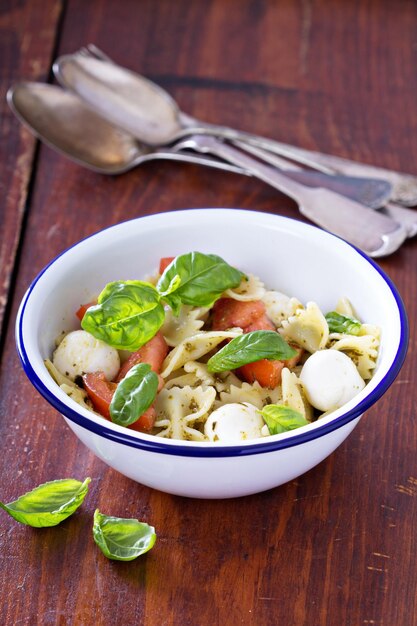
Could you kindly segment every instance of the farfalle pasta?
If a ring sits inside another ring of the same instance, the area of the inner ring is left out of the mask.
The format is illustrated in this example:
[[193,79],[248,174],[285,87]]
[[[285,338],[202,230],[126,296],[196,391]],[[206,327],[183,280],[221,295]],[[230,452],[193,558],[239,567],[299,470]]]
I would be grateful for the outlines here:
[[263,282],[257,277],[252,274],[248,274],[241,282],[237,288],[229,289],[225,292],[225,296],[240,301],[248,301],[261,300],[265,295],[266,291]]
[[[106,285],[95,302],[82,306],[77,313],[82,328],[61,339],[46,367],[61,389],[82,406],[120,425],[152,436],[182,440],[228,444],[270,436],[307,425],[350,401],[371,378],[377,363],[381,332],[370,320],[364,323],[357,319],[353,306],[346,297],[339,298],[333,311],[323,311],[317,302],[302,303],[296,295],[279,292],[279,284],[265,286],[261,277],[241,272],[219,257],[195,252],[161,260],[159,274],[150,282],[138,280],[118,281]],[[111,379],[105,373],[118,371]]]
[[174,315],[171,309],[167,308],[165,320],[162,329],[162,333],[167,343],[171,347],[177,346],[189,337],[197,334],[204,325],[208,310],[205,308],[187,306],[183,306],[180,311],[178,316]]
[[299,345],[311,353],[324,348],[328,342],[329,334],[329,329],[328,324],[323,314],[315,302],[308,302],[305,308],[297,308],[294,314],[282,321],[282,329],[281,333],[287,340],[292,341]]
[[174,387],[170,389],[163,389],[158,395],[155,402],[156,417],[155,426],[158,436],[168,438],[199,441],[204,440],[204,435],[196,426],[199,422],[204,423],[213,405],[217,393],[213,387],[194,387],[186,386],[184,387]]

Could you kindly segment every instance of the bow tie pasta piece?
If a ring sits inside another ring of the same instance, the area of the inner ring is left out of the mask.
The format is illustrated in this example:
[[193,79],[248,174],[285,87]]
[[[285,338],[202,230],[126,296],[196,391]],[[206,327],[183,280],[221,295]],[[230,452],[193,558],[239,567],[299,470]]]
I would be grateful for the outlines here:
[[242,329],[236,329],[231,331],[218,331],[202,332],[186,338],[177,346],[171,351],[164,361],[161,376],[166,378],[174,371],[184,366],[189,361],[194,361],[210,352],[222,342],[226,339],[232,339],[242,334]]
[[157,418],[154,427],[162,429],[157,435],[163,437],[182,440],[203,441],[205,437],[202,431],[198,430],[195,426],[196,422],[203,422],[211,409],[215,400],[216,392],[214,388],[208,387],[204,389],[201,387],[194,388],[188,387],[178,388],[174,387],[170,389],[164,388],[158,395],[155,402],[155,409],[157,414]]
[[161,331],[167,343],[170,347],[174,347],[178,345],[187,338],[196,334],[203,326],[209,309],[201,307],[197,308],[188,305],[184,305],[181,309],[178,317],[175,317],[171,309],[168,306],[165,311],[165,321],[161,329]]
[[194,373],[185,373],[183,369],[178,370],[172,376],[167,379],[164,386],[165,389],[170,389],[173,387],[184,387],[188,386],[193,387],[201,386],[201,382]]
[[287,406],[299,412],[310,423],[313,419],[313,409],[307,398],[301,381],[294,372],[291,372],[288,368],[284,368],[281,375],[282,395],[282,403]]
[[290,297],[280,292],[271,290],[265,292],[262,300],[265,305],[268,318],[278,327],[280,327],[283,321],[291,316],[295,315],[296,311],[301,308],[304,308],[300,301],[294,297]]
[[[367,334],[362,336],[346,335],[340,335],[340,338],[331,345],[331,349],[338,350],[345,353],[355,364],[361,377],[365,380],[369,380],[372,376],[373,372],[375,368],[378,355],[379,341],[379,337],[372,334]],[[333,339],[336,333],[332,334]]]
[[264,283],[257,277],[249,273],[247,276],[243,278],[239,286],[233,289],[229,289],[225,291],[224,296],[240,301],[253,301],[262,299],[265,293]]
[[190,361],[184,364],[184,370],[189,373],[193,373],[200,382],[201,386],[214,386],[215,382],[215,376],[211,373],[209,373],[206,364],[195,361]]
[[219,394],[221,392],[230,390],[232,386],[239,388],[244,384],[236,375],[234,372],[230,371],[231,372],[220,372],[215,374],[214,386]]
[[95,412],[89,401],[88,394],[84,390],[77,386],[70,386],[63,383],[60,387],[64,393],[74,400],[75,402],[89,411]]
[[51,376],[60,387],[63,392],[74,400],[79,405],[90,411],[95,412],[89,402],[87,393],[69,378],[63,375],[53,364],[49,359],[45,360],[45,365]]
[[358,336],[370,335],[374,337],[377,340],[379,348],[379,345],[381,334],[381,329],[377,326],[373,324],[362,324]]
[[274,389],[270,389],[261,387],[258,382],[251,384],[245,382],[239,387],[232,384],[228,391],[224,391],[220,393],[220,401],[216,401],[216,407],[232,403],[249,403],[259,409],[260,409],[266,404],[278,404],[282,402],[282,395],[280,386]]
[[206,387],[215,385],[215,376],[208,372],[206,364],[195,361],[190,361],[184,364],[183,370],[177,371],[169,377],[165,384],[165,388],[172,388],[173,386],[180,387],[188,386],[193,387],[201,386]]
[[358,318],[355,312],[351,303],[347,297],[343,297],[338,300],[338,301],[336,306],[334,310],[339,314],[358,319]]
[[316,303],[312,302],[308,302],[305,308],[297,310],[295,314],[282,322],[282,329],[280,329],[281,334],[289,343],[293,342],[301,347],[305,348],[308,352],[313,353],[321,349],[325,348],[329,337],[329,331],[328,324],[323,314]]

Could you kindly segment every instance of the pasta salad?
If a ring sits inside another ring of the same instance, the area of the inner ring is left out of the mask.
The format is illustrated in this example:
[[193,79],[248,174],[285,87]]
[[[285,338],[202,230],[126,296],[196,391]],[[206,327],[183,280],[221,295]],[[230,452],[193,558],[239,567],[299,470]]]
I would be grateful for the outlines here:
[[344,297],[336,303],[333,311],[323,312],[316,302],[301,303],[297,298],[266,287],[259,277],[241,272],[216,255],[192,252],[161,259],[158,275],[148,281],[132,280],[115,281],[106,285],[95,301],[81,305],[76,313],[81,327],[61,337],[51,359],[45,362],[50,373],[62,390],[81,405],[122,426],[159,437],[181,440],[233,443],[274,435],[304,426],[342,406],[360,392],[371,377],[376,366],[381,333],[377,326],[359,321],[349,301]]

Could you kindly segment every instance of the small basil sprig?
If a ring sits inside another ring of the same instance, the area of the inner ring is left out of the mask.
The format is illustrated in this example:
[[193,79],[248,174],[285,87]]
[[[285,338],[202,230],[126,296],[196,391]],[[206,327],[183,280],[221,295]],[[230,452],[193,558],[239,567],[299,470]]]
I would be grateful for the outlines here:
[[361,322],[354,318],[340,314],[335,311],[333,311],[326,314],[325,318],[328,324],[329,330],[331,332],[342,333],[354,335],[358,335],[362,326]]
[[94,540],[107,558],[122,561],[130,561],[147,552],[152,548],[156,540],[155,528],[147,524],[136,519],[130,519],[107,516],[101,513],[97,509],[94,515],[93,534]]
[[98,304],[88,308],[81,322],[82,328],[90,333],[95,337],[118,349],[136,351],[154,336],[164,322],[165,316],[164,309],[160,301],[160,296],[153,285],[140,281],[118,281],[107,284],[98,297]]
[[307,420],[303,416],[300,412],[285,405],[279,405],[271,404],[266,406],[261,410],[259,411],[268,427],[270,434],[273,435],[278,434],[292,430],[308,424]]
[[150,365],[145,363],[139,363],[130,369],[126,375],[120,382],[117,387],[110,404],[110,415],[113,422],[123,426],[127,426],[137,421],[142,414],[146,411],[155,399],[158,387],[158,377],[156,373],[152,371]]
[[243,278],[244,274],[226,263],[221,257],[214,255],[208,255],[198,252],[191,252],[176,257],[163,273],[158,282],[157,289],[176,315],[178,314],[181,304],[196,306],[211,306],[227,289],[237,287]]
[[74,479],[62,479],[44,483],[40,485],[31,491],[23,495],[16,500],[7,504],[0,502],[0,506],[16,520],[21,523],[34,527],[50,527],[58,524],[73,514],[82,503],[88,491],[88,486],[91,481],[90,477],[81,482]]
[[278,332],[272,331],[266,331],[260,330],[247,333],[233,339],[225,346],[208,360],[207,367],[210,372],[221,372],[235,369],[247,364],[263,359],[278,360],[286,360],[292,358],[298,352],[288,345]]

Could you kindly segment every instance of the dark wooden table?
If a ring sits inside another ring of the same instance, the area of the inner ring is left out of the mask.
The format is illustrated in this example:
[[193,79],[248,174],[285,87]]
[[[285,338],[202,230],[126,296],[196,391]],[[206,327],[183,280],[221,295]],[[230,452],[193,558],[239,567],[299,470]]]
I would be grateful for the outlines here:
[[[398,253],[379,262],[400,289],[410,316],[411,344],[406,364],[392,388],[366,416],[345,443],[323,463],[295,481],[265,493],[229,501],[200,501],[165,495],[132,482],[100,462],[75,438],[59,415],[38,395],[21,370],[14,344],[14,323],[18,304],[31,280],[51,258],[81,238],[127,218],[187,207],[242,207],[300,218],[294,203],[260,182],[195,166],[163,162],[149,164],[122,176],[110,179],[83,169],[39,144],[18,123],[5,104],[6,88],[19,79],[50,81],[53,58],[94,41],[120,63],[151,77],[170,91],[186,111],[208,121],[220,122],[304,146],[417,174],[417,3],[410,1],[312,1],[154,0],[3,0],[0,7],[1,170],[0,311],[2,326],[0,396],[0,499],[7,502],[40,483],[60,477],[93,477],[89,497],[75,516],[53,529],[36,530],[20,525],[0,511],[0,623],[4,625],[178,625],[411,626],[417,624],[417,470],[415,333],[417,312],[417,241],[409,240]],[[131,563],[109,562],[97,549],[90,534],[94,508],[110,514],[143,519],[157,527],[158,541],[151,553]]]

